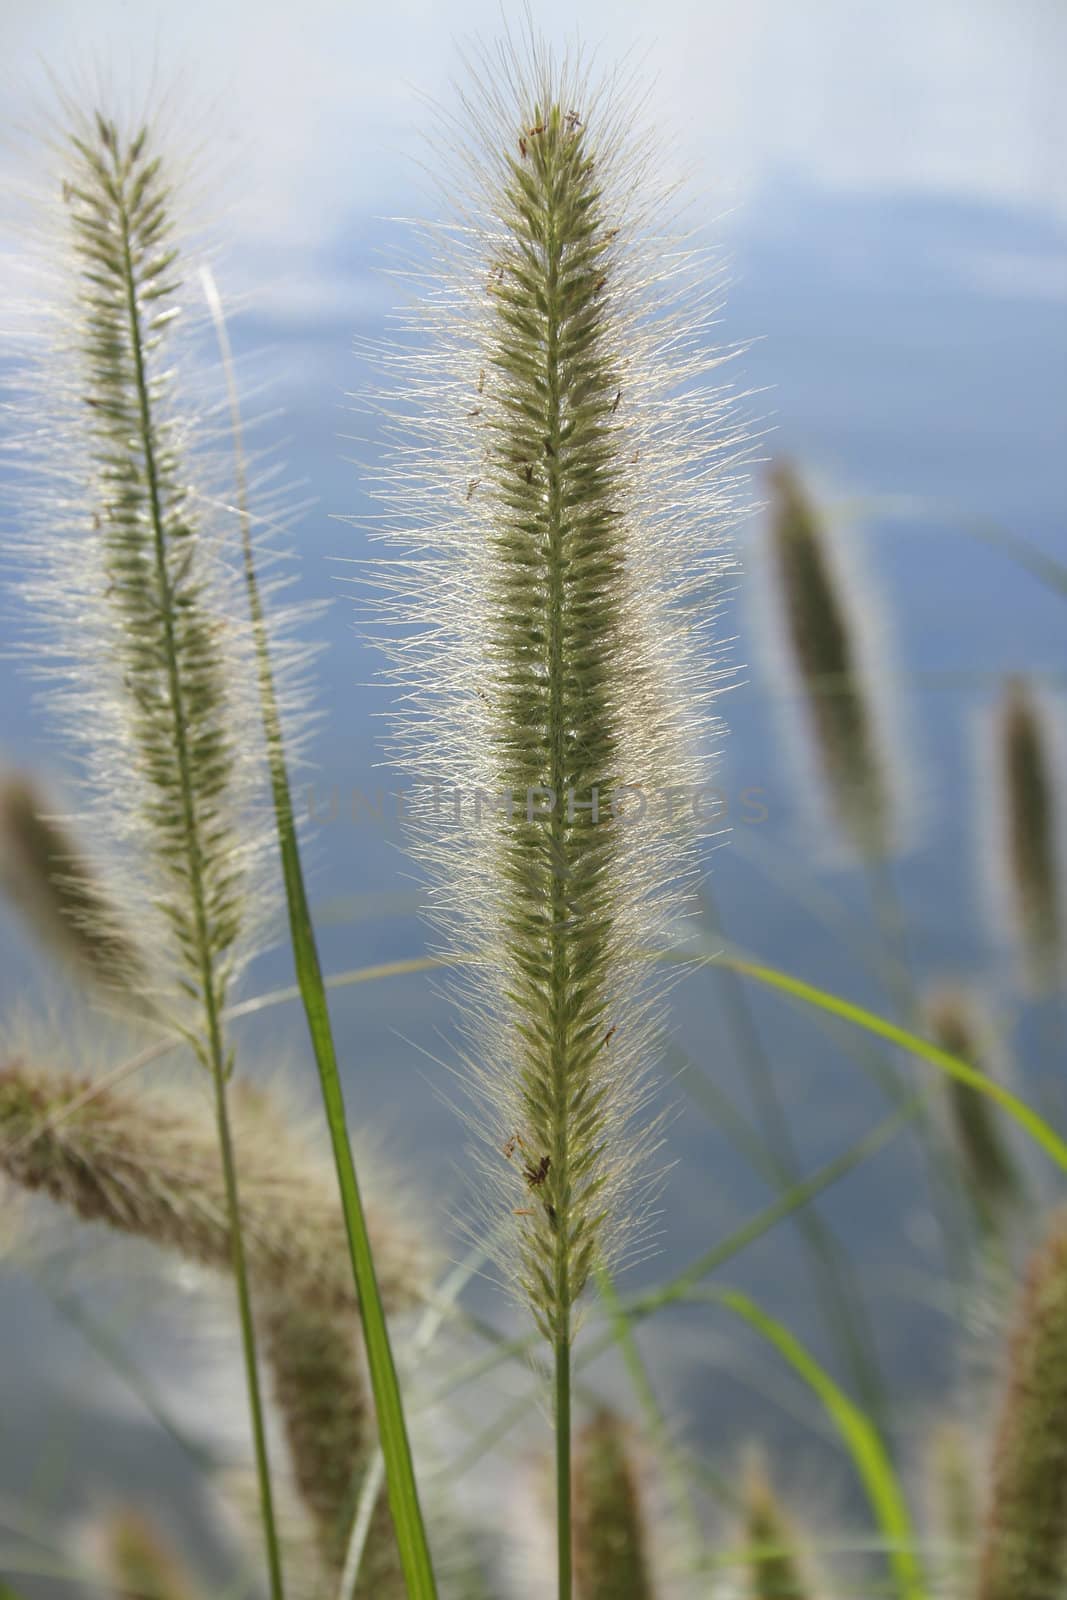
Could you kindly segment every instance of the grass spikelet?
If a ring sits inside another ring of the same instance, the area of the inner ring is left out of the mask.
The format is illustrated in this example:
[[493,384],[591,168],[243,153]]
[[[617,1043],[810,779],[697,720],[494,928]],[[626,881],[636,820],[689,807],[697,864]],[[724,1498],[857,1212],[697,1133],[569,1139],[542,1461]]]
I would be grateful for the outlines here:
[[88,118],[68,105],[54,176],[59,215],[48,214],[39,246],[41,310],[49,336],[27,378],[29,404],[42,423],[23,443],[27,537],[18,555],[29,571],[21,592],[37,622],[34,655],[48,665],[49,700],[84,757],[83,770],[94,799],[94,825],[113,845],[115,884],[109,888],[120,913],[134,917],[151,982],[206,1061],[226,1047],[210,1039],[261,907],[255,865],[264,848],[264,829],[248,823],[257,758],[234,738],[255,689],[231,575],[219,557],[218,528],[212,525],[213,467],[193,403],[184,302],[190,295],[179,237],[181,201],[171,161],[151,123],[127,128],[99,112]]
[[1042,711],[1026,681],[1017,677],[1007,682],[996,715],[997,788],[1000,798],[1002,835],[1000,842],[1009,891],[1026,973],[1033,988],[1039,992],[1055,985],[1063,975],[1063,925],[1053,769],[1049,734]]
[[1067,1579],[1067,1216],[1060,1212],[1030,1263],[1010,1342],[1006,1388],[1002,1400],[982,1542],[977,1600],[1046,1600],[1060,1593]]
[[[0,1170],[24,1189],[44,1193],[84,1221],[99,1221],[220,1272],[228,1271],[229,1245],[226,1197],[212,1118],[196,1096],[95,1085],[91,1077],[11,1061],[0,1072]],[[250,1275],[267,1294],[293,1299],[323,1317],[355,1321],[358,1309],[344,1246],[343,1222],[332,1172],[261,1092],[242,1087],[233,1100],[233,1136],[242,1171],[244,1230]],[[426,1272],[425,1248],[412,1230],[379,1211],[371,1219],[383,1299],[391,1311],[411,1306],[419,1299]]]
[[579,1600],[651,1600],[655,1592],[649,1562],[648,1535],[637,1476],[625,1427],[615,1414],[605,1411],[586,1424],[576,1438],[574,1470],[574,1543],[575,1593]]
[[[271,1368],[275,1401],[283,1421],[298,1493],[313,1523],[322,1570],[333,1588],[341,1578],[360,1481],[378,1443],[374,1409],[358,1338],[358,1324],[308,1307],[297,1295],[272,1301],[262,1317],[265,1354]],[[400,1599],[406,1592],[388,1503],[382,1495],[372,1516],[354,1600]]]
[[788,637],[793,664],[803,690],[825,788],[842,832],[861,857],[882,859],[890,852],[894,825],[892,797],[869,693],[861,674],[852,601],[835,569],[826,532],[794,466],[779,461],[771,474],[770,542],[784,628]]
[[745,1477],[744,1500],[745,1517],[744,1533],[748,1554],[750,1600],[808,1600],[812,1592],[804,1575],[793,1531],[761,1464],[754,1457],[748,1464]]
[[108,1517],[96,1531],[101,1547],[101,1564],[108,1577],[115,1600],[195,1600],[196,1590],[190,1578],[151,1520],[135,1510],[123,1509]]
[[66,823],[50,814],[44,795],[29,777],[19,774],[0,780],[0,879],[39,936],[66,962],[118,1000],[144,994],[148,980],[143,960],[108,899],[105,890]]
[[[963,1168],[966,1184],[980,1222],[986,1227],[994,1225],[1006,1206],[1019,1198],[1020,1180],[995,1109],[987,1097],[955,1078],[947,1078],[945,1088],[955,1145]],[[966,994],[946,988],[931,995],[926,1006],[927,1031],[935,1044],[978,1071],[988,1071],[988,1052],[983,1038],[985,1030]]]
[[[233,1139],[241,1167],[243,1230],[249,1274],[256,1293],[257,1324],[289,1450],[297,1490],[315,1531],[319,1564],[335,1583],[341,1572],[359,1477],[378,1439],[361,1350],[359,1310],[345,1248],[344,1224],[331,1168],[307,1147],[274,1097],[243,1084],[233,1096]],[[212,1118],[189,1096],[96,1086],[84,1076],[44,1072],[13,1061],[0,1071],[0,1170],[26,1191],[43,1193],[84,1221],[102,1223],[221,1273],[230,1270],[230,1242],[226,1196]],[[368,1217],[383,1304],[392,1312],[411,1308],[422,1295],[427,1276],[426,1248],[411,1228],[373,1210]],[[384,1498],[373,1516],[357,1597],[404,1592],[392,1523]]]
[[39,614],[43,648],[68,683],[62,703],[123,875],[114,902],[142,942],[151,1002],[185,1037],[213,1079],[231,1264],[237,1295],[273,1599],[282,1593],[226,1085],[234,1064],[222,1017],[234,977],[249,949],[256,866],[266,835],[249,820],[256,745],[236,733],[251,725],[241,706],[241,686],[254,687],[245,631],[205,516],[212,499],[179,375],[185,266],[178,239],[175,170],[152,122],[124,124],[99,109],[88,115],[65,102],[56,182],[59,212],[43,254],[44,281],[52,286],[51,347],[30,383],[36,424],[27,442],[30,572],[22,590]]

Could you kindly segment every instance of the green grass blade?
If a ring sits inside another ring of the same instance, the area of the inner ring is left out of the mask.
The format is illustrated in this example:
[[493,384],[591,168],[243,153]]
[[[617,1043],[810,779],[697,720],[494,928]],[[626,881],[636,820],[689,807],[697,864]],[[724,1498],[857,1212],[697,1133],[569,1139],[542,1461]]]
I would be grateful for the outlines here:
[[963,1061],[917,1035],[858,1005],[771,966],[733,955],[723,955],[712,959],[746,977],[829,1013],[905,1050],[993,1100],[1013,1118],[1063,1171],[1067,1172],[1067,1145],[1032,1107],[1004,1086]]
[[749,1296],[731,1289],[708,1289],[698,1297],[720,1304],[735,1313],[773,1345],[817,1396],[837,1428],[860,1477],[887,1548],[887,1558],[894,1577],[898,1600],[924,1600],[927,1591],[915,1552],[915,1538],[907,1506],[883,1441],[867,1417],[844,1393],[787,1328],[763,1311]]
[[436,1600],[436,1587],[420,1504],[394,1358],[378,1285],[364,1211],[348,1134],[347,1118],[324,982],[305,888],[272,665],[269,636],[256,573],[247,500],[241,418],[228,339],[220,301],[211,276],[204,271],[202,280],[217,332],[229,389],[245,577],[256,648],[262,711],[296,975],[318,1070],[337,1174],[361,1316],[389,1498],[409,1600]]

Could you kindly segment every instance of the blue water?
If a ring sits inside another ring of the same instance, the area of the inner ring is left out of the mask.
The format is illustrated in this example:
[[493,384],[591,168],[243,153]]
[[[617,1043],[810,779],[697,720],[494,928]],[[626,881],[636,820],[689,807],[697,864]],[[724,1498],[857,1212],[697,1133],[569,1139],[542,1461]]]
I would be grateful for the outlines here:
[[[1034,1092],[1052,1087],[1063,1063],[1038,1052],[1045,1024],[1020,1003],[1004,948],[989,932],[974,726],[1007,671],[1025,671],[1058,688],[1067,665],[1065,603],[972,530],[1002,527],[1067,560],[1064,524],[1067,403],[1067,229],[1043,216],[938,195],[829,193],[782,175],[723,228],[733,281],[722,327],[724,341],[755,339],[739,366],[748,411],[771,429],[757,454],[788,453],[814,475],[862,565],[873,601],[886,620],[901,786],[915,798],[908,841],[892,872],[916,975],[973,977],[1030,1058],[1018,1065]],[[723,791],[763,790],[768,815],[708,852],[709,885],[728,937],[744,949],[883,1011],[889,1003],[865,953],[878,949],[866,879],[835,856],[827,812],[794,760],[786,726],[802,709],[783,699],[758,623],[759,515],[738,534],[743,575],[723,614],[723,634],[737,636],[738,683],[724,699]],[[364,554],[364,536],[330,517],[366,509],[354,469],[343,462],[344,393],[357,379],[351,336],[381,331],[366,299],[368,241],[341,233],[335,255],[351,286],[353,312],[298,326],[243,324],[241,344],[271,343],[279,371],[289,467],[318,497],[298,528],[298,595],[333,601],[316,632],[327,647],[317,670],[324,720],[312,744],[317,792],[375,790],[383,690],[364,687],[376,664],[355,634],[331,558]],[[913,1144],[901,1139],[826,1195],[819,1210],[848,1250],[869,1299],[902,1450],[956,1377],[959,1331],[938,1306],[945,1269]],[[335,1009],[353,1121],[383,1129],[388,1150],[420,1189],[429,1226],[463,1214],[469,1177],[448,1078],[430,1058],[448,1051],[450,1012],[423,975],[341,992]],[[135,1483],[152,1434],[127,1451],[129,1419],[64,1446],[36,1425],[73,1388],[89,1400],[106,1375],[26,1277],[3,1293],[7,1357],[0,1375],[0,1488],[12,1494],[35,1476],[47,1501],[82,1503],[88,1491],[79,1468],[98,1450],[115,1482]],[[722,1464],[736,1441],[755,1431],[791,1441],[807,1463],[816,1413],[774,1364],[715,1312],[658,1321],[641,1336],[658,1390],[686,1433]],[[396,829],[340,823],[320,830],[312,856],[325,966],[332,971],[416,954],[426,946]],[[742,1003],[751,1009],[805,1170],[841,1151],[884,1113],[884,1100],[843,1037],[779,999],[747,988]],[[685,1111],[672,1125],[657,1254],[626,1281],[633,1289],[675,1271],[769,1201],[774,1192],[677,1082],[664,1092]],[[750,1114],[752,1085],[738,1052],[720,975],[692,974],[675,993],[671,1071],[685,1059]],[[845,1376],[819,1313],[799,1232],[785,1225],[732,1263],[725,1280],[746,1287]],[[0,749],[18,762],[62,764],[36,719],[24,681],[4,663]],[[16,926],[0,921],[0,1013],[34,989],[41,972]],[[309,1074],[298,1019],[290,1010],[248,1027],[248,1060],[285,1045],[300,1074]],[[272,951],[255,968],[254,987],[287,982],[285,954]],[[355,921],[334,920],[350,896],[396,896]],[[491,1286],[476,1287],[472,1303],[502,1323],[507,1311]],[[388,287],[376,286],[369,305],[387,304]]]

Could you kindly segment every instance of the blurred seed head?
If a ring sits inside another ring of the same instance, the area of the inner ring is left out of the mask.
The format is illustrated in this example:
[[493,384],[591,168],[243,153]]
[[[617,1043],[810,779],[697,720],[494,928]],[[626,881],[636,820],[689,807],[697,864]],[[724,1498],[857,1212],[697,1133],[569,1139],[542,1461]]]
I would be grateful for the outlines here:
[[829,535],[794,465],[781,460],[770,472],[769,544],[780,620],[786,636],[790,666],[806,708],[817,764],[837,822],[850,847],[863,858],[883,858],[891,852],[899,828],[887,759],[880,731],[879,708],[865,675],[858,643],[867,625],[856,592],[845,584],[834,558]]
[[147,978],[143,960],[114,906],[109,903],[105,889],[66,824],[51,813],[42,790],[26,774],[15,774],[0,779],[0,881],[38,936],[62,960],[116,1001],[143,1009]]
[[153,1520],[140,1511],[123,1508],[101,1518],[92,1531],[93,1541],[98,1547],[100,1564],[109,1579],[114,1600],[196,1600],[197,1588]]
[[[967,1189],[982,1227],[994,1226],[1004,1219],[1005,1210],[1021,1198],[1021,1179],[1012,1155],[1004,1122],[996,1105],[978,1090],[954,1078],[946,1077],[943,1084],[954,1143],[959,1156]],[[991,1071],[992,1053],[989,1027],[972,998],[963,990],[943,986],[928,997],[925,1008],[927,1030],[932,1041],[979,1072]]]
[[1029,684],[1019,676],[1007,681],[995,715],[995,789],[999,799],[998,845],[1024,970],[1030,986],[1039,993],[1060,985],[1064,969],[1064,920],[1058,834],[1057,779],[1052,737],[1045,712]]
[[749,1573],[749,1593],[753,1600],[808,1600],[814,1593],[805,1576],[794,1530],[776,1495],[760,1455],[751,1452],[747,1463],[744,1480],[744,1535]]
[[1015,1315],[1009,1345],[981,1544],[977,1600],[1046,1600],[1060,1593],[1067,1576],[1067,1212],[1054,1216],[1045,1238],[1031,1258]]
[[[101,1222],[217,1271],[230,1271],[229,1229],[215,1123],[206,1097],[147,1089],[138,1084],[106,1085],[87,1075],[10,1058],[0,1069],[0,1171],[26,1190],[44,1194],[82,1220]],[[242,1184],[242,1208],[251,1281],[261,1291],[292,1297],[341,1318],[358,1316],[334,1174],[330,1161],[256,1091],[244,1092],[238,1084],[233,1095],[232,1124]],[[418,1233],[383,1208],[372,1209],[371,1225],[386,1308],[397,1310],[416,1304],[424,1288],[427,1258],[424,1230]]]
[[974,1439],[965,1428],[955,1421],[942,1419],[935,1424],[927,1446],[925,1478],[934,1556],[940,1580],[937,1592],[947,1600],[969,1600],[974,1590],[975,1565],[980,1526],[981,1503],[978,1468],[981,1453]]
[[[306,1305],[299,1296],[272,1296],[260,1312],[264,1356],[271,1369],[273,1396],[282,1420],[297,1491],[311,1521],[324,1582],[333,1590],[341,1578],[361,1481],[377,1449],[377,1429],[358,1320]],[[353,1600],[402,1600],[406,1594],[389,1506],[383,1489],[372,1517]]]
[[616,1414],[604,1410],[583,1427],[575,1439],[573,1470],[573,1529],[575,1586],[578,1600],[651,1600],[655,1592],[652,1575],[649,1531],[629,1429]]

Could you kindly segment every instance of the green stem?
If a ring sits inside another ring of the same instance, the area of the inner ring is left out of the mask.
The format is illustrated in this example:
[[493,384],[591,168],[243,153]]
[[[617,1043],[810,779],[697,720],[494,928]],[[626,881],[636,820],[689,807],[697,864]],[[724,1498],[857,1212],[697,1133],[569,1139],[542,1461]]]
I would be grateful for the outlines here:
[[558,1600],[571,1600],[573,1573],[571,1511],[571,1347],[569,1337],[556,1340],[554,1352],[557,1512]]
[[571,1295],[570,1272],[571,1228],[568,1200],[570,1191],[568,1034],[570,1018],[569,943],[570,913],[567,902],[567,827],[562,805],[568,775],[564,705],[564,607],[565,535],[560,464],[562,441],[562,409],[559,352],[560,329],[559,278],[562,250],[553,209],[550,203],[546,247],[547,332],[546,355],[548,445],[549,613],[549,736],[551,748],[550,787],[556,799],[552,820],[552,1006],[554,1011],[552,1089],[554,1191],[557,1197],[555,1269],[554,1352],[557,1500],[558,1600],[570,1600],[572,1589],[571,1488]]
[[[206,1030],[206,1051],[214,1083],[216,1120],[222,1161],[233,1267],[272,1600],[282,1600],[283,1586],[252,1313],[240,1212],[238,1179],[226,1098],[227,1067],[215,970],[210,947],[203,877],[202,849],[194,797],[187,733],[187,720],[175,641],[173,597],[167,563],[166,539],[155,450],[154,431],[127,209],[124,200],[119,203],[127,311],[135,370],[141,437],[152,519],[155,565],[165,649],[167,679],[181,787],[182,817],[197,938],[200,981]],[[121,168],[115,159],[116,188],[121,194]]]
[[204,283],[215,324],[226,371],[233,435],[244,570],[255,642],[260,695],[296,973],[318,1070],[337,1175],[355,1284],[358,1293],[368,1364],[387,1479],[388,1493],[406,1585],[411,1600],[436,1600],[436,1586],[420,1504],[400,1390],[348,1133],[348,1123],[322,973],[301,864],[266,622],[256,571],[248,501],[241,418],[226,328],[214,282],[204,273]]

